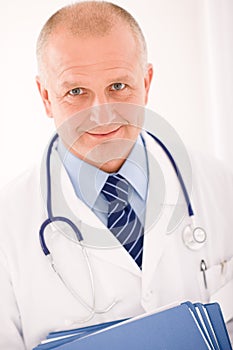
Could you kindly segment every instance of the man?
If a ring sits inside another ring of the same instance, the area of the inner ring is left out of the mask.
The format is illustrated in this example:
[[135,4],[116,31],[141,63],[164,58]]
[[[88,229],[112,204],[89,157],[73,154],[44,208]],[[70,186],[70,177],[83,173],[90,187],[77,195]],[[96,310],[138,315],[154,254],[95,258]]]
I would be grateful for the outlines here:
[[[228,306],[224,310],[228,321],[233,317],[232,304],[228,303],[227,293],[231,295],[233,280],[233,249],[231,244],[233,219],[230,210],[224,203],[232,203],[232,176],[210,161],[200,166],[197,159],[192,160],[194,171],[192,200],[200,222],[208,234],[208,241],[194,247],[193,251],[185,246],[181,233],[189,221],[187,213],[168,234],[168,227],[179,192],[179,183],[166,155],[152,137],[142,131],[142,109],[146,105],[153,72],[152,66],[147,61],[145,40],[136,22],[127,12],[115,5],[103,2],[84,2],[65,7],[52,16],[42,29],[37,46],[39,73],[37,84],[48,116],[53,118],[59,135],[50,149],[51,156],[41,169],[33,169],[9,186],[2,195],[1,207],[0,272],[1,293],[0,308],[0,348],[6,350],[31,349],[52,330],[84,326],[133,316],[176,301],[208,301],[215,297]],[[55,267],[59,274],[55,273],[45,255],[52,251]],[[64,221],[61,217],[68,217],[79,229],[74,233],[68,220]],[[166,196],[159,190],[162,183],[165,187]],[[53,217],[59,217],[61,222],[50,222]],[[161,171],[164,179],[159,181]],[[185,208],[184,199],[180,205]],[[39,231],[43,250],[40,246]],[[119,238],[123,232],[124,239]]]

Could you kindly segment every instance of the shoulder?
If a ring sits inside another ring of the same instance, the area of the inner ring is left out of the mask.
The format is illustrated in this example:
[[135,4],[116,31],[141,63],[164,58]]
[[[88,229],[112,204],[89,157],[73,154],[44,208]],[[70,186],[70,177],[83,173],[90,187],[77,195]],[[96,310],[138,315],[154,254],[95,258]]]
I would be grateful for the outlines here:
[[4,201],[5,200],[7,200],[15,198],[20,194],[26,195],[31,192],[32,189],[35,189],[35,183],[39,183],[39,176],[40,172],[39,170],[39,166],[35,165],[32,166],[19,175],[12,180],[3,187],[0,190],[0,203]]
[[198,215],[200,225],[206,228],[211,235],[216,241],[214,244],[218,243],[219,247],[226,244],[232,237],[232,229],[233,221],[232,208],[231,204],[233,200],[233,176],[231,171],[225,163],[218,159],[210,155],[203,154],[199,152],[191,152],[190,156],[192,167],[192,184],[190,193],[192,202],[194,206],[194,210]]
[[[37,166],[33,166],[11,181],[0,190],[0,245],[2,250],[6,252],[7,256],[16,254],[15,253],[16,246],[21,248],[21,243],[26,238],[28,242],[29,236],[36,229],[36,225],[38,226],[37,218],[42,211],[42,201],[37,199],[40,195],[40,172]],[[35,214],[39,212],[39,215]]]
[[212,155],[207,154],[197,151],[189,151],[190,158],[192,169],[193,179],[197,182],[203,181],[207,184],[214,186],[218,186],[218,188],[212,187],[216,190],[220,189],[223,191],[227,186],[228,190],[233,191],[233,173],[229,166],[221,160],[217,158]]
[[8,225],[10,224],[10,220],[16,222],[16,220],[20,221],[20,216],[25,215],[30,216],[30,208],[32,211],[38,201],[35,199],[40,197],[40,167],[36,165],[28,169],[11,181],[0,190],[0,221],[2,225],[6,221],[8,221]]
[[[157,144],[149,134],[143,133],[146,142],[147,150],[152,151],[154,158],[157,159],[162,151],[164,157],[167,153],[167,158],[171,164],[171,157],[174,161],[174,165],[178,168],[183,179],[190,193],[194,192],[202,195],[206,194],[210,195],[211,191],[217,198],[228,198],[232,200],[233,194],[233,173],[229,166],[212,155],[202,152],[190,149],[181,143],[180,144],[174,143],[161,145],[161,143]],[[158,147],[160,144],[161,151],[158,153]],[[167,149],[170,153],[170,157],[168,156]]]
[[[143,132],[143,137],[146,141],[147,149],[152,150],[156,150],[155,143],[157,143],[162,149],[164,152],[165,148],[169,151],[171,156],[174,160],[175,165],[179,166],[182,175],[184,171],[184,177],[186,177],[187,166],[190,167],[191,172],[191,176],[195,179],[199,177],[201,179],[206,178],[210,183],[215,180],[222,182],[227,181],[232,184],[233,178],[233,172],[228,165],[219,159],[212,155],[206,153],[191,149],[187,147],[181,142],[179,144],[171,141],[170,144],[165,143],[161,142],[159,143],[154,140],[152,136],[147,134],[148,133]],[[190,172],[187,174],[190,175]]]

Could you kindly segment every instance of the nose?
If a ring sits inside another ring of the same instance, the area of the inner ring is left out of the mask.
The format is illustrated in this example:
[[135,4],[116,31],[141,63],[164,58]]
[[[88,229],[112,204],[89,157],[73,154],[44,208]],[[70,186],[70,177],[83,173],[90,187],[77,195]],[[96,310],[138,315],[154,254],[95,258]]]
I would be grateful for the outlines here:
[[114,112],[113,114],[111,103],[109,103],[108,98],[103,94],[103,95],[99,96],[101,95],[96,96],[94,101],[93,102],[91,110],[90,120],[95,123],[99,125],[103,124],[107,124],[111,123],[114,119]]

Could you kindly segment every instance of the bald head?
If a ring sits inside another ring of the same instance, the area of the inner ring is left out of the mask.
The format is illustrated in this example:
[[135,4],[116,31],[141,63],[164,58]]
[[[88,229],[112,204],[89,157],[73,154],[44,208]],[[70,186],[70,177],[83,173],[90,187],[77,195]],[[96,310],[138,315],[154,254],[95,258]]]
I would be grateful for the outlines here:
[[45,55],[47,46],[50,42],[50,40],[58,31],[63,30],[74,36],[78,36],[83,38],[88,37],[99,37],[111,34],[111,30],[116,30],[118,25],[119,26],[125,25],[131,32],[135,40],[135,45],[138,45],[139,58],[143,66],[146,66],[147,60],[147,54],[146,43],[142,32],[138,24],[132,16],[132,15],[122,8],[114,4],[103,1],[84,1],[67,6],[59,10],[49,18],[41,30],[37,43],[37,54],[38,66],[40,75],[45,73],[46,68],[44,62]]

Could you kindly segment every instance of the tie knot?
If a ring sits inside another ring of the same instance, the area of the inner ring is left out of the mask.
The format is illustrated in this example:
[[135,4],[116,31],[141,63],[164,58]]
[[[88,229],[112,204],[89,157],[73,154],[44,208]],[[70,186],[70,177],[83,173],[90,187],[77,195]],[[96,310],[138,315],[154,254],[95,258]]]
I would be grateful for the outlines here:
[[105,197],[109,203],[122,203],[123,206],[127,205],[128,201],[128,192],[129,186],[127,181],[125,178],[118,174],[114,175],[111,175],[108,177],[106,182],[102,190],[102,192]]

